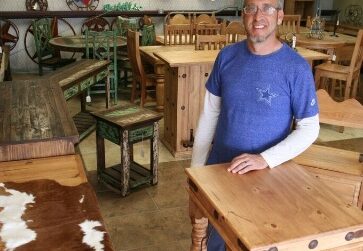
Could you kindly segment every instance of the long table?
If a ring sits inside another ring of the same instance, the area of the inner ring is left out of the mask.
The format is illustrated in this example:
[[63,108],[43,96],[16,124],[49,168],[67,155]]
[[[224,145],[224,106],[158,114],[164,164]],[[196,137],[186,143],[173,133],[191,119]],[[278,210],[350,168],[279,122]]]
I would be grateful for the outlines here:
[[[205,89],[205,85],[213,66],[215,60],[219,52],[218,50],[204,50],[196,51],[193,46],[151,46],[147,50],[143,48],[141,49],[147,58],[152,62],[159,67],[164,63],[165,84],[164,91],[164,137],[161,139],[165,145],[175,157],[186,156],[190,156],[191,152],[191,147],[192,135],[197,126],[198,118],[203,106]],[[298,47],[297,52],[305,58],[310,63],[315,60],[329,60],[329,55],[303,48]]]
[[227,172],[227,164],[216,165],[197,168],[190,168],[186,169],[191,207],[190,215],[193,223],[192,239],[193,243],[191,250],[205,250],[205,242],[207,222],[201,216],[205,216],[212,223],[225,241],[230,250],[272,251],[293,250],[363,250],[363,213],[359,208],[347,204],[318,179],[311,175],[300,166],[291,161],[274,168],[251,172],[244,175],[238,175]]

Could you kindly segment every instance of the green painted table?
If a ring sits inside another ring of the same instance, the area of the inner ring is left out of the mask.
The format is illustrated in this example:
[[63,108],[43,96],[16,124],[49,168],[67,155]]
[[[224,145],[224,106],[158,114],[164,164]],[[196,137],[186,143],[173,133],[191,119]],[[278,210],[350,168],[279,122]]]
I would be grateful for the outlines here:
[[[97,168],[98,179],[109,187],[121,193],[122,196],[126,196],[134,187],[148,183],[155,185],[157,182],[158,158],[158,121],[163,117],[159,113],[130,104],[125,106],[119,106],[106,110],[92,113],[96,120]],[[149,169],[136,162],[133,157],[133,145],[138,142],[144,141],[150,139],[150,167]],[[104,138],[120,146],[121,150],[121,163],[110,167],[106,167],[105,162],[105,149]]]

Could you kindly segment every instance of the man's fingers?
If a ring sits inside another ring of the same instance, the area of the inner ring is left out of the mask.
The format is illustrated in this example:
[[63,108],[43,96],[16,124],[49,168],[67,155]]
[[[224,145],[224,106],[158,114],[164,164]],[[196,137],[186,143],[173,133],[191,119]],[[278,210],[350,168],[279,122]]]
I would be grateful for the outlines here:
[[247,161],[239,161],[235,163],[233,164],[235,165],[232,165],[227,169],[229,172],[236,173],[240,171],[250,165],[249,164]]

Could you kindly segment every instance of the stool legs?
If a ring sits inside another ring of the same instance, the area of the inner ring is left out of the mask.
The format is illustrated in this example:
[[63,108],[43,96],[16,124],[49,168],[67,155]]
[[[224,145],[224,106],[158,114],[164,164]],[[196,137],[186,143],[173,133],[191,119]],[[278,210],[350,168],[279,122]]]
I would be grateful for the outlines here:
[[121,131],[122,135],[121,155],[121,194],[122,196],[126,196],[128,194],[129,190],[129,186],[130,168],[130,157],[129,153],[130,149],[128,137],[128,130],[123,130],[125,131]]
[[152,180],[151,184],[153,185],[157,184],[158,180],[158,157],[159,153],[158,142],[158,135],[159,133],[158,122],[154,122],[154,130],[153,137],[151,141],[151,149],[150,160]]

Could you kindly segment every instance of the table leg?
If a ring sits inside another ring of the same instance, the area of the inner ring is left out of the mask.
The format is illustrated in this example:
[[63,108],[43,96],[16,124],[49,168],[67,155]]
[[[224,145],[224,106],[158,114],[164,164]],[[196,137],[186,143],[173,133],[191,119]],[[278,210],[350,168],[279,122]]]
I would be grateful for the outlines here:
[[206,243],[207,239],[207,235],[208,219],[205,217],[203,217],[202,213],[191,199],[189,199],[189,214],[191,219],[192,227],[192,235],[191,233],[192,241],[190,251],[206,251],[207,249]]
[[125,131],[121,131],[122,138],[121,141],[121,190],[121,194],[122,196],[126,196],[128,194],[129,190],[129,186],[130,168],[130,164],[129,147],[130,149],[128,135],[128,130],[123,130]]
[[151,184],[153,185],[157,184],[158,180],[158,159],[159,155],[158,148],[158,136],[159,132],[158,122],[154,122],[153,127],[153,136],[151,142],[151,152],[150,156],[151,160],[150,159],[151,166],[151,170],[152,180]]
[[154,68],[154,71],[156,75],[156,107],[157,111],[163,111],[164,109],[164,93],[165,77],[164,70],[165,72],[164,65],[165,64],[160,65],[156,64]]
[[97,164],[97,176],[100,177],[100,176],[105,170],[105,149],[104,138],[99,135],[98,130],[96,133],[96,146]]

